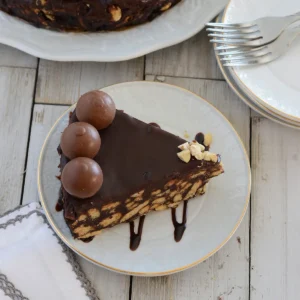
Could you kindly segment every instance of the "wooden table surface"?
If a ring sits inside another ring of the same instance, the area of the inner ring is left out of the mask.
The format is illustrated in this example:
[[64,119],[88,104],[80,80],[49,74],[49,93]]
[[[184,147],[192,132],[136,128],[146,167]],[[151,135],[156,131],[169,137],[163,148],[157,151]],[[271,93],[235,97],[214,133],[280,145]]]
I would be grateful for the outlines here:
[[0,44],[0,169],[0,214],[18,205],[38,200],[36,177],[37,163],[41,146],[47,133],[56,119],[86,91],[125,81],[143,80],[165,82],[184,87],[204,97],[220,110],[231,122],[240,135],[249,154],[252,167],[253,182],[251,204],[241,225],[230,241],[216,254],[203,263],[189,270],[174,275],[155,278],[143,278],[120,275],[103,269],[81,259],[81,264],[88,277],[94,285],[101,300],[120,300],[124,299],[141,300],[179,300],[183,299],[220,300],[268,299],[273,300],[287,300],[298,299],[298,284],[300,277],[300,220],[298,210],[300,206],[300,145],[299,132],[274,123],[252,111],[232,92],[219,71],[213,52],[204,31],[191,39],[181,44],[130,61],[118,63],[107,63],[79,62],[69,63],[53,62],[35,58],[6,46]]

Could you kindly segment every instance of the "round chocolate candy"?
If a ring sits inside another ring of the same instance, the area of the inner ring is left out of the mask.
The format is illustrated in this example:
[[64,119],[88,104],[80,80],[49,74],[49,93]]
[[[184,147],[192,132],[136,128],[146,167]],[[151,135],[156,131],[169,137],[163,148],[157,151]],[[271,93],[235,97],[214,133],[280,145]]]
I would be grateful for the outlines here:
[[89,124],[84,122],[76,122],[69,125],[64,131],[61,137],[61,141],[60,145],[64,155],[71,159],[78,157],[83,157],[94,158],[99,151],[101,144],[101,139],[99,134],[96,128]]
[[113,121],[115,117],[116,112],[116,108],[114,103],[111,97],[107,94],[101,91],[95,90],[87,93],[81,96],[77,103],[76,110],[76,115],[79,121],[86,122],[93,125],[96,129],[100,130],[105,128],[109,126]]
[[83,157],[79,157],[72,160],[66,164],[62,172],[61,181],[64,188],[68,193],[78,198],[84,199],[91,197],[97,193],[100,189],[103,183],[103,175],[101,167],[99,166],[97,162],[89,158]]

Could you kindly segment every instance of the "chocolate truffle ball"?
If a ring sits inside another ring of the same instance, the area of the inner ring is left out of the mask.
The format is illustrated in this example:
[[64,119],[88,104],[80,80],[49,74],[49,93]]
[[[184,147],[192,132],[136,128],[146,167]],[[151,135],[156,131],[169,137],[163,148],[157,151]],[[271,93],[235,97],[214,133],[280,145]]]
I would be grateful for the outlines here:
[[111,97],[107,94],[101,91],[95,90],[96,91],[91,91],[81,96],[77,103],[76,110],[76,115],[79,121],[86,122],[93,125],[96,129],[100,130],[105,128],[109,126],[113,121],[115,117],[116,112],[116,108],[114,103]]
[[64,131],[61,137],[61,141],[60,145],[63,153],[70,159],[78,157],[86,157],[91,158],[95,157],[99,150],[101,145],[101,139],[99,134],[96,128],[89,124],[84,122],[76,122],[69,125]]
[[62,172],[61,181],[64,188],[68,193],[78,198],[84,199],[91,197],[97,193],[100,189],[103,183],[103,175],[102,170],[96,161],[89,158],[83,157],[79,157],[72,160],[66,164]]

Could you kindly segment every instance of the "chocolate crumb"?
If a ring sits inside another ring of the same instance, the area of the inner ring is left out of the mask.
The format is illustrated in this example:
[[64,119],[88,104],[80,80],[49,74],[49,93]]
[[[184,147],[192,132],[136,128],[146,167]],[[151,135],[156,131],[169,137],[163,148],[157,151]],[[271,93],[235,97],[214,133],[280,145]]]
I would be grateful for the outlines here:
[[240,245],[241,243],[241,239],[238,235],[237,240],[237,241]]

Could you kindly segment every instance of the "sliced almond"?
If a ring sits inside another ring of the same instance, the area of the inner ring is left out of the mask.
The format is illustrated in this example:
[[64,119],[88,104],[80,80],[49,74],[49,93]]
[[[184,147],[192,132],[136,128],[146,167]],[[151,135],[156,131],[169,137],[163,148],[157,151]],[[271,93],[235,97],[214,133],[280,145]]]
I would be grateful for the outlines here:
[[187,163],[189,162],[191,158],[191,154],[189,150],[184,150],[178,153],[177,154],[177,155],[179,158],[180,159],[184,162]]
[[177,147],[181,150],[189,150],[189,142],[187,142],[185,143],[180,145]]
[[191,152],[191,153],[193,156],[200,152],[201,152],[205,151],[205,147],[197,142],[198,141],[193,141],[192,143],[191,141],[189,148]]
[[218,157],[217,154],[215,154],[207,151],[205,152],[204,153],[204,160],[207,161],[217,162],[218,161]]
[[194,156],[197,160],[203,160],[205,156],[206,155],[202,152],[198,153]]
[[209,146],[211,145],[212,141],[212,134],[210,133],[206,134],[205,133],[204,140],[204,145],[208,147]]
[[122,11],[120,7],[116,5],[110,5],[108,9],[108,10],[111,15],[113,21],[115,22],[119,21],[122,17]]
[[172,3],[170,2],[165,5],[159,10],[164,11],[165,11],[169,9],[171,7]]

